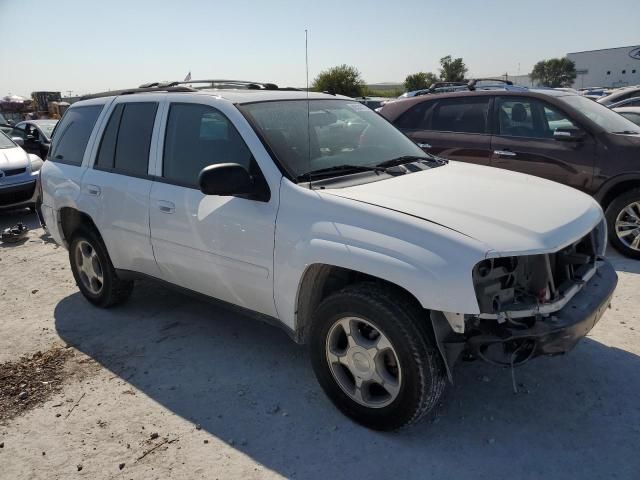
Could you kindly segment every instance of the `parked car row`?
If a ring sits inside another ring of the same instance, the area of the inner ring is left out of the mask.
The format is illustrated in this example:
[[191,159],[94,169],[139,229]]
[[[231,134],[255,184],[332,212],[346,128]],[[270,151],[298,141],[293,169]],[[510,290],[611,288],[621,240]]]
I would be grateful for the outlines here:
[[594,196],[605,209],[611,243],[624,254],[640,259],[640,130],[637,125],[599,103],[591,101],[580,95],[549,89],[521,89],[517,91],[498,89],[429,95],[388,103],[379,112],[419,145],[425,152],[450,159],[506,169],[538,176],[570,186]]

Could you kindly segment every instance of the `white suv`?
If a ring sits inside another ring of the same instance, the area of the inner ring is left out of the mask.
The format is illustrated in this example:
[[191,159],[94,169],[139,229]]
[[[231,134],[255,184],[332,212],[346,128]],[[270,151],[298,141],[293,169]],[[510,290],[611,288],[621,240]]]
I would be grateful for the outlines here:
[[279,89],[273,84],[234,82],[233,88],[195,88],[174,83],[94,96],[71,106],[57,126],[49,156],[42,169],[43,215],[53,239],[68,248],[72,271],[81,292],[91,302],[105,308],[128,299],[136,278],[149,277],[249,310],[283,327],[297,343],[308,343],[314,371],[325,392],[346,415],[371,428],[388,430],[417,421],[438,402],[460,354],[502,365],[519,365],[538,355],[565,353],[593,327],[609,304],[618,277],[605,258],[606,229],[601,208],[591,197],[565,186],[531,176],[430,157],[374,111],[346,97]]

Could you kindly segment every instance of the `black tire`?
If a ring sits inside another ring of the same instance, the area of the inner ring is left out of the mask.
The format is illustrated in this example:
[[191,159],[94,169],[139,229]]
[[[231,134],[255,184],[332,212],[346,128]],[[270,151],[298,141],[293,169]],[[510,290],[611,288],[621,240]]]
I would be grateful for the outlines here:
[[[87,228],[76,231],[73,236],[69,248],[69,259],[72,272],[79,289],[86,299],[95,305],[104,308],[108,308],[124,302],[129,298],[133,290],[133,281],[125,281],[118,278],[105,246],[99,235],[92,229]],[[97,295],[87,288],[80,277],[79,268],[75,257],[75,253],[78,243],[82,241],[87,242],[95,251],[99,260],[103,277],[102,287]]]
[[[348,287],[327,297],[316,310],[310,330],[309,345],[313,369],[322,388],[338,409],[355,421],[369,428],[386,431],[400,428],[417,422],[435,407],[446,387],[446,371],[441,357],[428,331],[428,320],[424,311],[403,294],[373,283],[360,283]],[[390,404],[380,408],[372,408],[358,403],[345,393],[336,380],[327,360],[327,337],[333,325],[340,319],[347,316],[359,317],[374,325],[388,338],[394,349],[402,371],[402,378],[397,396]]]
[[624,193],[613,200],[607,208],[605,213],[609,235],[610,242],[619,252],[628,257],[636,259],[640,259],[640,250],[633,249],[631,246],[625,244],[617,235],[615,227],[616,220],[619,214],[629,205],[635,202],[640,202],[640,189],[634,189]]

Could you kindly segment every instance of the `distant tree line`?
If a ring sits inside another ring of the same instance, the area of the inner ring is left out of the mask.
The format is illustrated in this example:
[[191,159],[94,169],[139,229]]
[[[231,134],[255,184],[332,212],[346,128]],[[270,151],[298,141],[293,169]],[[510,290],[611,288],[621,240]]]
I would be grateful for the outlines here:
[[[322,91],[354,97],[362,96],[370,93],[360,73],[356,67],[343,64],[323,71],[314,79],[311,90]],[[419,72],[408,75],[403,83],[406,91],[426,89],[436,82],[440,81],[451,82],[461,82],[465,81],[468,70],[462,58],[454,58],[450,55],[440,58],[440,68],[438,74],[431,72]],[[576,77],[575,63],[565,58],[556,58],[540,61],[535,65],[530,75],[533,80],[541,85],[554,88],[571,86]]]

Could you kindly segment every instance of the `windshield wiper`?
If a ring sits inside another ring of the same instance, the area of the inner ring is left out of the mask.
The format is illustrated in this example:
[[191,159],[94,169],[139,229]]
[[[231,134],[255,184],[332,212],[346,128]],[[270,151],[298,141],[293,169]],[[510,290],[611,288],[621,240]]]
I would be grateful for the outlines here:
[[625,131],[621,131],[611,132],[614,134],[638,134],[638,131],[624,130]]
[[419,161],[424,161],[439,162],[440,160],[430,156],[422,156],[406,155],[387,160],[377,164],[376,167],[381,167],[386,168],[409,163],[413,163]]
[[312,181],[314,177],[329,176],[336,176],[368,171],[379,172],[384,172],[385,168],[378,166],[372,166],[356,165],[344,164],[315,170],[307,172],[298,176],[298,180],[303,180]]

